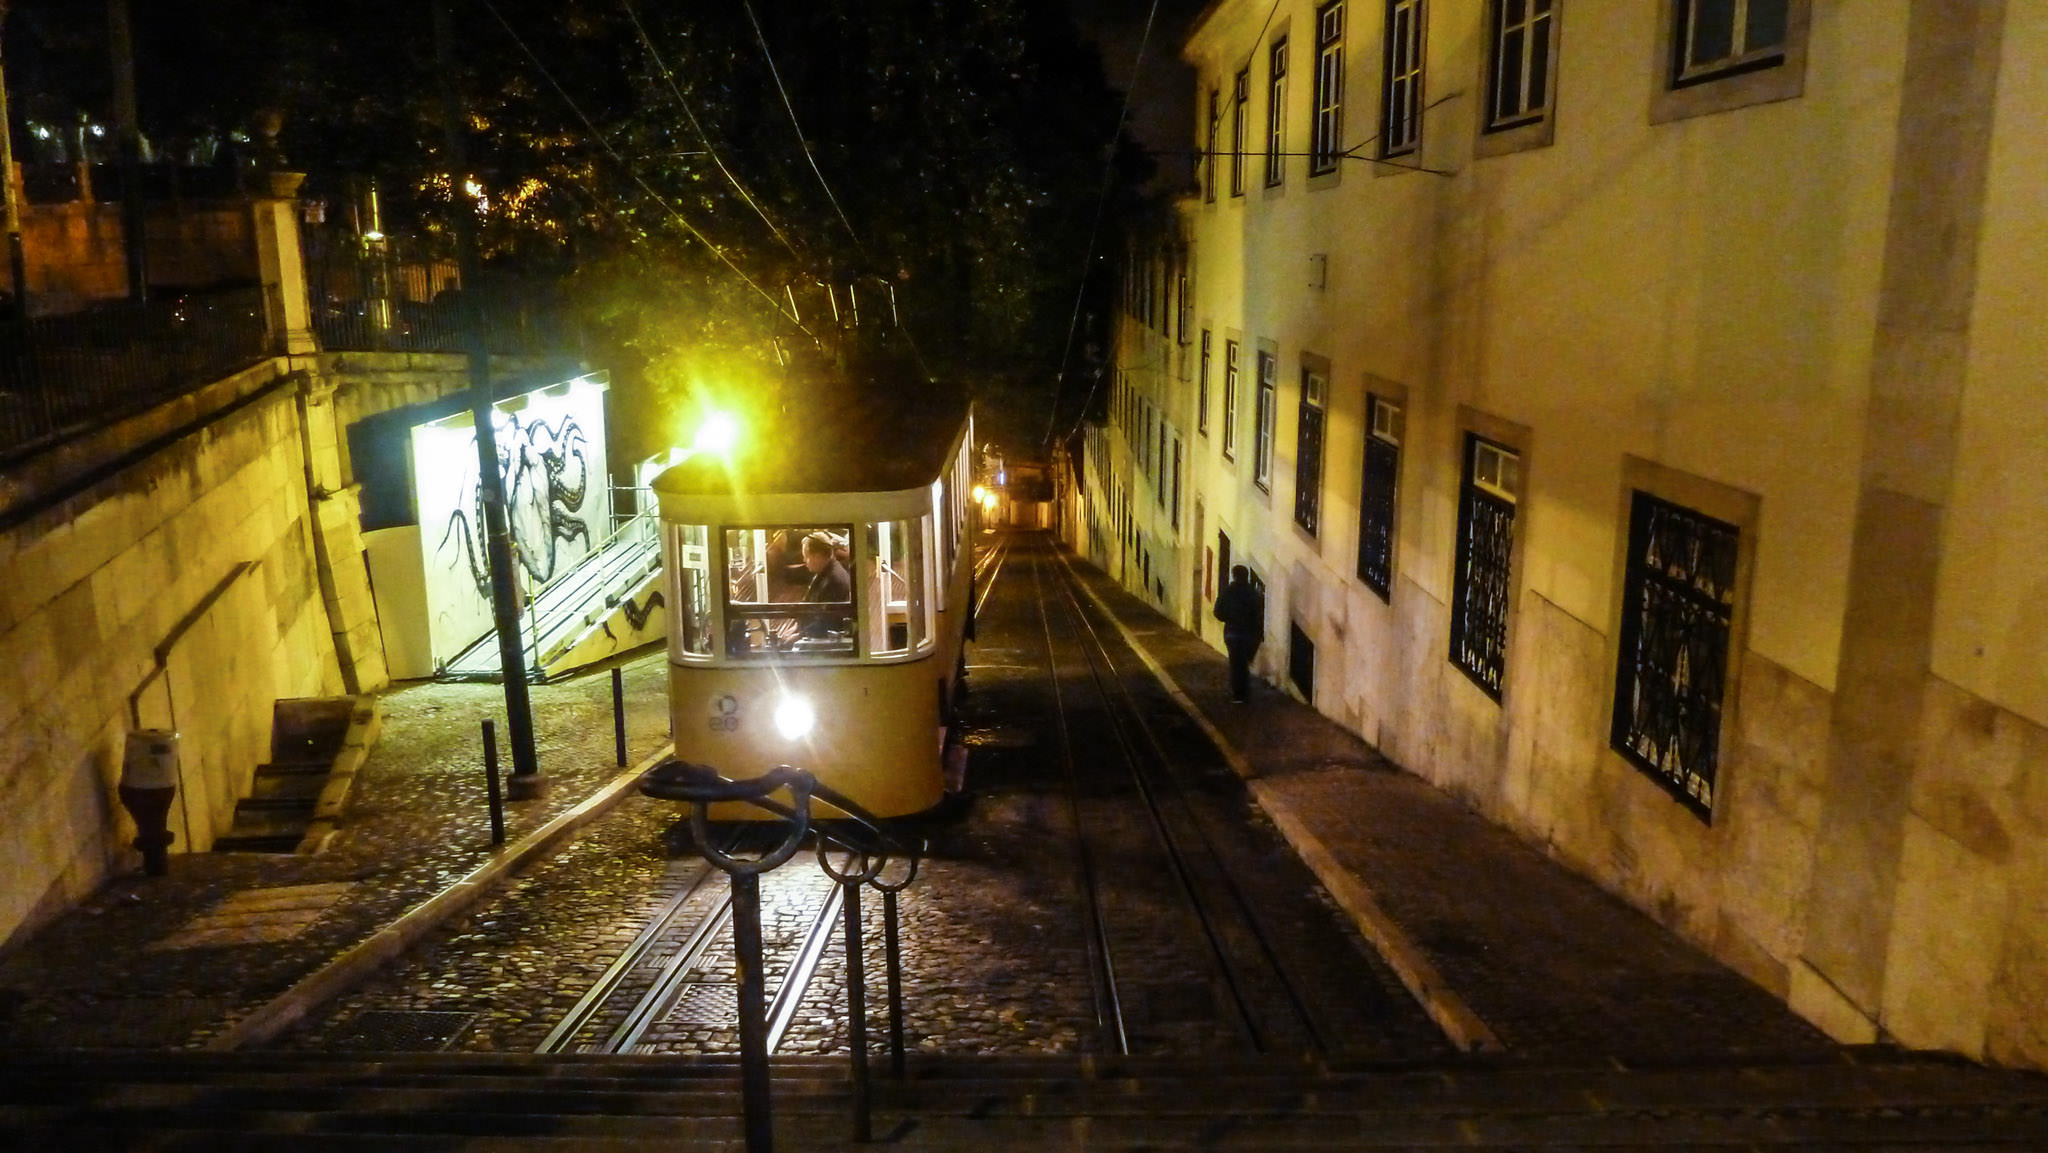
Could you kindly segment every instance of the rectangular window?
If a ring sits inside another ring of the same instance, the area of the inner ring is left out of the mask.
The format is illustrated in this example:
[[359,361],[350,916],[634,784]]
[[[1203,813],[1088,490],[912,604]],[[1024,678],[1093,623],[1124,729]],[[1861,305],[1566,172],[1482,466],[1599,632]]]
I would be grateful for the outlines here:
[[1158,433],[1158,457],[1157,496],[1158,503],[1163,507],[1166,503],[1168,487],[1168,449],[1169,431],[1166,422],[1162,419],[1159,424]]
[[1290,620],[1288,666],[1290,679],[1305,700],[1313,705],[1315,698],[1315,645],[1298,623]]
[[1548,114],[1551,100],[1550,82],[1555,23],[1552,0],[1493,0],[1486,131],[1496,131],[1538,121]]
[[726,580],[725,627],[727,656],[737,659],[798,660],[855,656],[856,617],[851,572],[852,525],[814,525],[795,527],[727,528],[723,534]]
[[1232,157],[1230,179],[1230,191],[1232,196],[1242,196],[1245,191],[1244,168],[1245,153],[1249,131],[1249,69],[1239,70],[1234,80],[1233,95]]
[[1258,353],[1257,368],[1257,391],[1255,417],[1254,481],[1263,490],[1270,491],[1273,467],[1275,424],[1277,412],[1277,356],[1262,351]]
[[1297,442],[1296,495],[1294,515],[1296,524],[1312,536],[1318,533],[1327,381],[1324,374],[1303,368]]
[[1778,66],[1785,62],[1791,0],[1678,0],[1673,41],[1674,53],[1672,83],[1674,87],[1710,80],[1723,76]]
[[1197,433],[1206,437],[1209,430],[1210,381],[1212,335],[1206,328],[1200,333],[1197,401]]
[[1284,177],[1285,162],[1284,119],[1287,67],[1288,40],[1284,37],[1274,42],[1269,52],[1269,79],[1265,179],[1265,184],[1269,187],[1280,185]]
[[1508,449],[1469,433],[1466,438],[1459,516],[1449,659],[1492,698],[1500,700],[1504,672],[1508,614],[1512,597],[1511,560],[1519,477],[1519,455]]
[[1395,527],[1396,495],[1404,417],[1400,407],[1375,396],[1367,399],[1370,417],[1361,488],[1357,573],[1360,580],[1390,604],[1392,559]]
[[1220,90],[1211,87],[1208,94],[1208,113],[1207,117],[1204,154],[1205,158],[1203,186],[1205,203],[1214,203],[1216,198],[1218,151],[1220,128],[1221,103]]
[[1182,442],[1177,436],[1172,442],[1172,497],[1170,507],[1170,524],[1176,531],[1180,529],[1182,496]]
[[1411,154],[1418,149],[1422,120],[1426,9],[1425,0],[1387,0],[1385,55],[1380,132],[1380,155],[1384,158]]
[[664,564],[668,575],[668,596],[674,608],[670,618],[676,623],[670,630],[670,654],[677,661],[707,661],[713,657],[712,584],[708,525],[670,524],[664,536]]
[[1175,339],[1178,344],[1184,346],[1190,343],[1189,334],[1192,309],[1191,304],[1190,279],[1186,271],[1186,258],[1184,252],[1177,256],[1176,264],[1178,269],[1176,293],[1177,307],[1175,322]]
[[1711,821],[1736,581],[1739,530],[1734,526],[1636,490],[1632,500],[1617,675],[1610,741],[1613,748],[1669,791],[1703,820]]
[[932,620],[924,573],[923,544],[930,525],[921,519],[871,522],[864,525],[866,552],[859,562],[864,572],[859,616],[865,623],[865,652],[871,656],[905,655],[929,648]]
[[1343,149],[1341,116],[1343,83],[1343,40],[1344,0],[1331,0],[1318,11],[1317,20],[1314,124],[1309,170],[1311,175],[1323,175],[1337,170]]
[[1239,390],[1240,362],[1239,343],[1234,340],[1225,340],[1224,386],[1221,451],[1225,459],[1234,460],[1236,447],[1237,411]]

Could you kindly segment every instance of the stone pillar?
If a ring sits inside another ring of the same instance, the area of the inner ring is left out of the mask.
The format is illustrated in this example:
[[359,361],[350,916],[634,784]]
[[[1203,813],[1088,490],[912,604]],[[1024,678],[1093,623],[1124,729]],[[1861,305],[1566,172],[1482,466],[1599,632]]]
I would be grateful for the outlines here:
[[311,329],[311,315],[298,220],[297,188],[304,174],[276,172],[264,174],[270,195],[258,196],[251,204],[260,278],[265,288],[266,310],[270,331],[281,339],[283,352],[294,355],[312,354],[318,350]]
[[352,694],[379,690],[389,683],[380,622],[371,589],[360,525],[359,486],[344,483],[340,447],[342,436],[332,399],[334,384],[318,372],[310,373],[301,388],[299,410],[312,533],[320,588],[345,688]]
[[1952,485],[2006,5],[2003,0],[1916,0],[1911,4],[1856,519],[1829,739],[1825,804],[1820,821],[1803,953],[1792,979],[1791,1005],[1843,1040],[1872,1040],[1882,1031],[1882,1009],[1903,849],[1931,669],[1935,597],[1942,559],[1942,524]]

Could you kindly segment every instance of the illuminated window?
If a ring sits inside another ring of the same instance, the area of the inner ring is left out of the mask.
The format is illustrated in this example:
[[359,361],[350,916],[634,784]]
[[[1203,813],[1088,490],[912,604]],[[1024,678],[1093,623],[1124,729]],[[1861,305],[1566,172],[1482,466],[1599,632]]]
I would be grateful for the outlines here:
[[1269,52],[1269,82],[1267,115],[1265,183],[1269,188],[1283,183],[1285,163],[1284,120],[1287,66],[1288,40],[1284,37],[1274,42]]
[[929,526],[922,519],[870,522],[863,527],[867,546],[860,562],[863,571],[860,619],[866,622],[865,650],[871,656],[901,655],[926,650],[931,643],[932,619],[925,574],[924,543]]
[[1366,443],[1360,501],[1360,519],[1357,570],[1359,579],[1383,599],[1390,602],[1392,559],[1395,525],[1396,495],[1403,425],[1403,409],[1376,396],[1368,398],[1370,422]]
[[1739,532],[1735,526],[1636,490],[1632,498],[1617,675],[1610,741],[1613,748],[1669,791],[1702,819],[1711,819],[1735,594]]
[[1226,339],[1225,347],[1224,386],[1221,449],[1224,459],[1235,460],[1238,397],[1239,389],[1239,342]]
[[1212,334],[1206,329],[1200,333],[1199,349],[1197,427],[1198,434],[1207,436],[1209,429],[1210,380]]
[[1556,20],[1552,0],[1493,0],[1486,128],[1490,133],[1531,123],[1546,117],[1551,107]]
[[1499,701],[1504,677],[1507,624],[1512,591],[1511,566],[1514,527],[1519,491],[1520,455],[1505,447],[1468,433],[1461,492],[1449,659],[1491,697]]
[[663,541],[664,566],[668,575],[668,597],[673,607],[669,641],[671,657],[679,661],[709,660],[713,655],[712,586],[708,527],[704,525],[672,525],[668,525]]
[[1386,12],[1385,57],[1380,125],[1380,156],[1391,157],[1411,154],[1418,149],[1422,120],[1426,10],[1425,0],[1387,0]]
[[1274,426],[1277,415],[1277,355],[1262,351],[1257,354],[1257,390],[1255,416],[1254,481],[1262,490],[1270,491],[1271,485],[1274,450]]
[[1325,416],[1324,408],[1327,379],[1325,374],[1305,367],[1303,371],[1297,439],[1296,498],[1294,516],[1296,524],[1313,537],[1318,533]]
[[1233,86],[1232,132],[1232,155],[1230,189],[1232,196],[1243,196],[1245,189],[1243,168],[1249,128],[1249,68],[1236,73]]
[[724,531],[726,586],[725,623],[727,656],[738,659],[807,659],[854,656],[856,615],[853,591],[850,525],[790,526],[729,528]]
[[1309,169],[1311,175],[1325,175],[1338,169],[1342,150],[1343,28],[1345,11],[1343,0],[1331,0],[1318,11],[1313,136]]

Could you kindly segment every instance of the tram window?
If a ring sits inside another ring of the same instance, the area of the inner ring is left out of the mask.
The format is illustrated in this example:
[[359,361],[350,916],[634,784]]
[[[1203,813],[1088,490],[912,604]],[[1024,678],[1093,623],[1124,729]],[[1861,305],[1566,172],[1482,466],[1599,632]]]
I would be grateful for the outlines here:
[[865,627],[867,652],[872,655],[900,655],[923,650],[929,646],[930,620],[923,569],[926,523],[921,519],[869,523],[865,527],[867,547],[862,560],[863,567],[861,618]]
[[829,657],[846,657],[856,654],[850,525],[790,526],[727,528],[724,533],[726,573],[725,629],[727,655],[735,659]]
[[671,656],[678,660],[703,660],[712,657],[712,586],[708,527],[703,525],[670,525],[664,541],[664,562],[669,574],[669,589],[676,625],[670,632]]

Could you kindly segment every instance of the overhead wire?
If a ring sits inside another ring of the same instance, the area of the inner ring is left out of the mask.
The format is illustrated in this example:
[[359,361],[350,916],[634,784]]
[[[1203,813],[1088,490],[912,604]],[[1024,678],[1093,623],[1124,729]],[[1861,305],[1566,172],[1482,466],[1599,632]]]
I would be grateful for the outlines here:
[[[1055,373],[1054,393],[1041,446],[1050,442],[1057,420],[1060,396],[1064,389],[1064,379],[1094,259],[1094,250],[1099,237],[1102,218],[1114,178],[1118,149],[1118,141],[1122,138],[1133,94],[1139,82],[1146,53],[1157,14],[1158,0],[1151,0],[1130,76],[1107,148],[1103,177],[1099,189],[1075,300],[1061,354]],[[1102,380],[1099,372],[1092,381],[1080,407],[1080,413],[1084,415]]]
[[783,230],[772,220],[746,187],[721,158],[710,135],[699,121],[689,101],[684,95],[671,70],[659,52],[641,21],[630,0],[621,0],[621,5],[650,57],[662,75],[690,127],[704,143],[704,152],[739,195],[794,259],[801,261],[802,257]]
[[547,82],[598,141],[608,155],[626,171],[640,188],[669,214],[694,239],[705,246],[712,254],[781,316],[809,336],[815,337],[797,316],[744,271],[637,172],[631,169],[610,141],[556,79],[491,0],[480,0]]
[[[775,84],[803,152],[819,184],[865,265],[872,261],[858,232],[851,223],[817,162],[811,145],[803,130],[795,109],[781,78],[763,29],[749,0],[742,0],[742,5],[753,29],[765,63]],[[921,372],[928,381],[936,379],[911,330],[897,313],[897,326]],[[891,287],[891,309],[895,311],[894,295]]]

